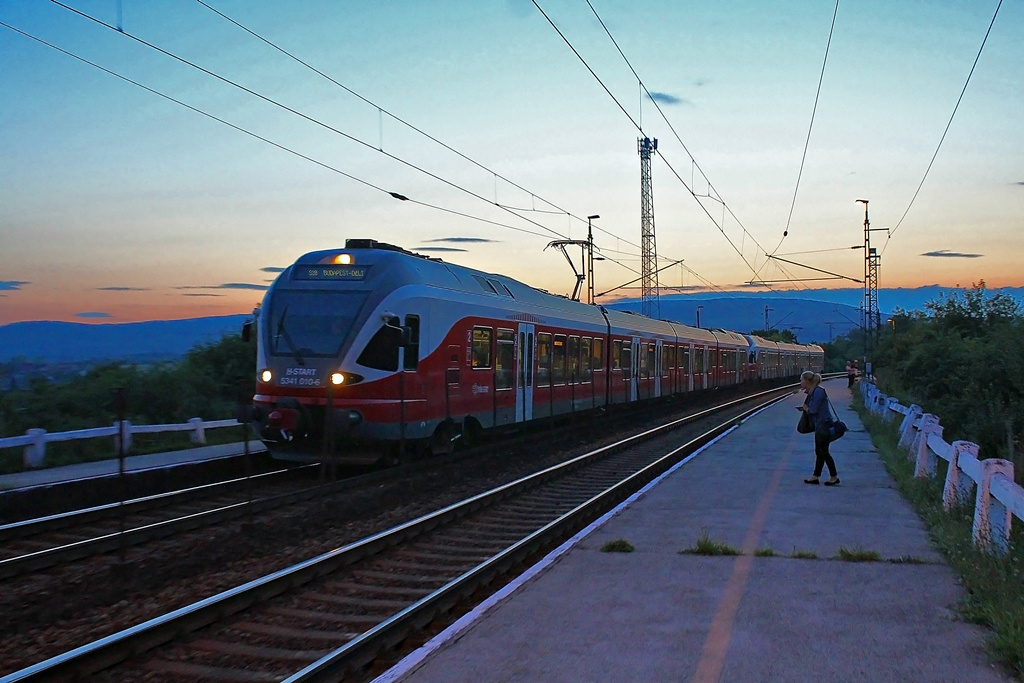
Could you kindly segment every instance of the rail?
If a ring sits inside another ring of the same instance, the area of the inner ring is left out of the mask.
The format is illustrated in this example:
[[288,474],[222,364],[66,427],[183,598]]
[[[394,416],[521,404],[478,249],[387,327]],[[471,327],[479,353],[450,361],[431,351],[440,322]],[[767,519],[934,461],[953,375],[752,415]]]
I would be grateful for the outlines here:
[[118,452],[122,429],[124,442],[123,447],[125,452],[130,451],[133,434],[143,434],[191,431],[190,440],[199,446],[206,443],[205,430],[240,425],[237,419],[209,421],[197,417],[180,424],[140,425],[133,425],[127,420],[120,423],[115,422],[112,426],[51,433],[39,428],[30,429],[22,436],[0,438],[0,449],[7,448],[25,447],[23,458],[23,465],[27,470],[43,465],[47,443],[68,441],[91,438],[114,437],[114,453]]
[[1012,516],[1024,521],[1024,489],[1014,482],[1014,464],[1009,460],[994,458],[978,459],[979,446],[972,442],[960,440],[948,444],[943,438],[943,429],[937,415],[925,413],[919,405],[902,406],[896,398],[885,395],[872,383],[865,381],[860,385],[865,405],[871,412],[888,422],[900,415],[902,419],[899,429],[899,445],[915,463],[915,476],[921,478],[936,477],[939,457],[949,463],[943,493],[944,508],[948,511],[955,507],[968,505],[974,491],[973,541],[976,547],[1002,555],[1008,554]]

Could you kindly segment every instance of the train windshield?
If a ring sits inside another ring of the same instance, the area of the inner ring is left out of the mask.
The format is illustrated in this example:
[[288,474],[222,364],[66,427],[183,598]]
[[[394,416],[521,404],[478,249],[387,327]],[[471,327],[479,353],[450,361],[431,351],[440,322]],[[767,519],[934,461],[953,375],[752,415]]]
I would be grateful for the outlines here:
[[304,357],[335,357],[351,332],[355,321],[369,293],[358,291],[341,291],[277,290],[270,303],[268,332],[270,353],[274,355],[292,355],[301,363]]

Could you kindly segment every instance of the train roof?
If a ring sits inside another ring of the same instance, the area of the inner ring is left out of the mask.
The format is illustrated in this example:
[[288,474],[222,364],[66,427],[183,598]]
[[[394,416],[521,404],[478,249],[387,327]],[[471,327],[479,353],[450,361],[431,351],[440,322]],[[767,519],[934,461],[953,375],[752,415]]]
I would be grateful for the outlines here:
[[[403,286],[417,284],[473,294],[512,299],[521,304],[550,310],[554,314],[581,319],[598,319],[603,325],[602,308],[613,326],[625,330],[642,329],[669,336],[683,336],[694,340],[750,346],[750,338],[729,330],[697,328],[678,322],[653,319],[636,313],[589,305],[533,287],[506,275],[490,273],[443,261],[439,258],[421,255],[398,246],[371,239],[348,239],[344,247],[309,252],[301,256],[275,280],[273,287],[312,289],[335,287],[342,281],[348,288],[360,290],[393,290]],[[806,349],[800,345],[783,345],[787,348]],[[767,346],[775,343],[755,338]]]

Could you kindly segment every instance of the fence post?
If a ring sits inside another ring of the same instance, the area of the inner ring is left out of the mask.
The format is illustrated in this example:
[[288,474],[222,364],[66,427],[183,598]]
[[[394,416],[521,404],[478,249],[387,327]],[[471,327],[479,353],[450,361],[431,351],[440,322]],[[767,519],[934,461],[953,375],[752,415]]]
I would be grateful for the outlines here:
[[875,397],[872,407],[872,412],[880,416],[884,416],[888,400],[888,396],[880,392]]
[[922,414],[908,448],[907,455],[908,460],[916,460],[917,453],[919,452],[919,444],[922,438],[927,438],[927,433],[932,423],[938,424],[938,417],[933,414]]
[[922,416],[923,412],[922,408],[916,404],[912,404],[909,408],[907,414],[901,424],[900,429],[900,438],[898,444],[899,448],[908,448],[915,436],[914,424],[917,419]]
[[205,431],[202,418],[196,417],[188,420],[188,423],[192,429],[190,436],[191,442],[195,444],[206,444]]
[[888,397],[883,415],[883,420],[886,422],[890,422],[894,419],[896,412],[894,408],[899,405],[898,399],[894,397]]
[[126,454],[131,449],[132,443],[132,439],[131,424],[130,420],[123,420],[123,433],[121,430],[121,426],[119,422],[115,421],[113,425],[116,430],[118,430],[114,435],[114,446],[116,452],[121,448],[120,440],[122,432],[124,441],[123,449]]
[[1003,475],[1013,482],[1014,470],[1012,462],[1001,459],[990,458],[980,461],[982,473],[977,489],[973,530],[973,538],[975,547],[1002,555],[1007,555],[1011,523],[1011,511],[990,493],[992,476]]
[[928,444],[928,438],[932,434],[942,437],[943,429],[937,416],[930,416],[935,419],[923,423],[918,435],[915,470],[915,478],[930,478],[935,476],[937,471],[937,456],[931,450]]
[[964,506],[969,502],[973,480],[960,469],[959,462],[960,456],[965,453],[976,458],[979,452],[979,446],[971,442],[959,440],[952,443],[952,454],[946,476],[943,494],[943,506],[947,512],[956,507]]
[[23,454],[23,467],[27,469],[34,468],[42,466],[45,456],[46,441],[45,437],[47,433],[45,429],[37,428],[31,428],[26,431],[26,435],[32,437],[32,444],[25,447]]

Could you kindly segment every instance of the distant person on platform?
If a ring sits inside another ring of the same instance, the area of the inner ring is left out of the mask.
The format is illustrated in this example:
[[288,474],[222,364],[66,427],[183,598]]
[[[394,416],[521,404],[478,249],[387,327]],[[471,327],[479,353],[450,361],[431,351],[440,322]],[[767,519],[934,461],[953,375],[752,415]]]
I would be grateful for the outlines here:
[[827,465],[830,477],[823,485],[828,486],[834,486],[840,483],[834,459],[829,452],[829,443],[828,428],[831,421],[830,403],[824,388],[820,386],[821,378],[820,374],[810,371],[806,371],[801,374],[800,386],[807,394],[804,404],[796,408],[809,413],[814,424],[815,452],[816,459],[813,476],[803,480],[807,484],[816,485],[820,483],[819,477],[822,473],[823,466]]
[[848,379],[848,388],[852,388],[855,382],[857,373],[856,361],[851,360],[846,363],[846,371]]

